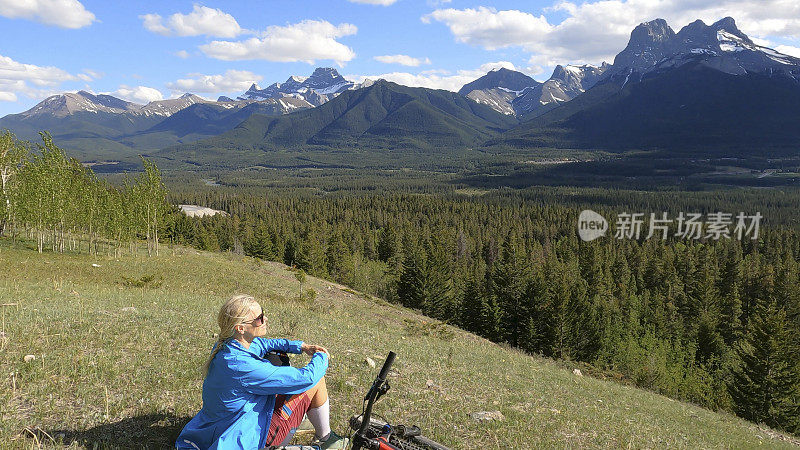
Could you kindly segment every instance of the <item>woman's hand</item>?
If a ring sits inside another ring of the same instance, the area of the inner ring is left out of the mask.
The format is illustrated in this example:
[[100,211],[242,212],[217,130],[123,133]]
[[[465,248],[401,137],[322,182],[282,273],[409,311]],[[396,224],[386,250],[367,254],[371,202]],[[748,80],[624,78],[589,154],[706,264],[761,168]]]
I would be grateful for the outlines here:
[[312,357],[315,353],[320,352],[330,355],[327,349],[321,346],[303,343],[301,349],[302,352],[307,354]]

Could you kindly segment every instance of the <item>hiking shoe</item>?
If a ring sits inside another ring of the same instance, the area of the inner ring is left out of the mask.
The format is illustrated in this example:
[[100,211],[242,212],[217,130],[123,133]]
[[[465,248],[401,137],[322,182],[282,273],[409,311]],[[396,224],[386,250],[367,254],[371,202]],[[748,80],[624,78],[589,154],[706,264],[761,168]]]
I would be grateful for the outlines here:
[[349,439],[338,435],[332,431],[331,431],[328,437],[325,441],[316,441],[311,445],[318,445],[321,450],[342,450],[346,449],[349,443]]

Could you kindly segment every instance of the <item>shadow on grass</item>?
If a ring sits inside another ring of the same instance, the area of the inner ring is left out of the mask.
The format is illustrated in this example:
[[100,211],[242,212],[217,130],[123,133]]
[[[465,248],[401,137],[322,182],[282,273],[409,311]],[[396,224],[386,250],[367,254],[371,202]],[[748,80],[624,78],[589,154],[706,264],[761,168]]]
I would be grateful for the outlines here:
[[174,448],[175,440],[182,429],[192,417],[180,417],[170,414],[158,413],[123,419],[117,422],[98,425],[83,431],[69,430],[56,430],[48,431],[49,437],[40,432],[38,434],[39,443],[52,442],[51,438],[63,445],[79,444],[88,448],[119,449],[163,449]]

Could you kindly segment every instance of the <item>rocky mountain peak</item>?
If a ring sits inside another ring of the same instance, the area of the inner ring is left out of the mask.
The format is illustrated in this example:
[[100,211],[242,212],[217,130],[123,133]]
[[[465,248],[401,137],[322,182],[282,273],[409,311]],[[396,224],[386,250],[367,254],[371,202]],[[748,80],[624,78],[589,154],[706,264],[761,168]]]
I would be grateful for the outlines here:
[[582,65],[557,65],[550,79],[551,80],[559,80],[563,82],[572,84],[585,90],[594,85],[602,74],[610,65],[604,63],[599,67],[586,64]]
[[466,84],[459,90],[459,94],[467,96],[471,92],[475,90],[496,89],[501,89],[515,92],[519,92],[529,87],[534,87],[541,84],[532,78],[520,72],[504,68],[499,68],[491,71],[474,81]]
[[732,17],[728,16],[714,23],[713,27],[718,29],[723,28],[730,32],[734,32],[743,34],[738,28],[735,21]]
[[319,67],[314,70],[311,76],[307,77],[297,76],[290,76],[284,83],[274,83],[262,90],[254,83],[243,95],[238,97],[239,100],[256,100],[277,99],[291,97],[305,100],[313,105],[318,106],[326,102],[343,91],[356,88],[355,84],[341,76],[336,69],[332,68]]
[[321,67],[315,69],[311,76],[304,80],[299,86],[313,89],[322,94],[329,94],[338,93],[351,87],[354,83],[348,81],[338,73],[337,69],[331,68],[325,68]]
[[551,77],[539,86],[527,90],[513,101],[512,105],[517,116],[522,116],[534,114],[540,114],[562,103],[567,102],[594,86],[611,66],[604,63],[599,67],[587,64],[581,65],[557,65]]
[[335,79],[342,77],[335,68],[325,67],[319,67],[314,70],[311,77],[323,78],[322,77],[334,78]]
[[669,44],[675,36],[674,32],[664,19],[658,19],[643,23],[634,28],[626,48],[615,57],[614,67],[618,69],[623,67],[627,69],[640,70],[654,65],[670,53],[668,48]]
[[643,45],[645,46],[667,41],[671,39],[675,36],[675,33],[665,20],[660,18],[651,21],[642,23],[635,27],[631,34],[629,45]]
[[557,64],[552,75],[552,77],[558,77],[563,78],[566,74],[566,70],[565,72],[564,66],[559,64],[558,66]]
[[737,27],[734,18],[726,17],[708,26],[701,19],[686,25],[676,35],[663,20],[659,19],[639,25],[631,34],[631,38],[626,48],[616,56],[613,67],[608,71],[608,78],[623,86],[630,82],[637,82],[650,73],[665,71],[688,64],[697,64],[733,75],[743,75],[749,73],[763,73],[771,77],[778,76],[788,77],[800,82],[800,59],[785,55],[769,48],[757,45]]
[[142,106],[105,94],[96,95],[83,90],[76,93],[67,93],[50,96],[32,108],[20,114],[27,117],[45,115],[51,115],[57,117],[63,117],[81,112],[99,113],[97,112],[118,113],[122,113],[136,110]]

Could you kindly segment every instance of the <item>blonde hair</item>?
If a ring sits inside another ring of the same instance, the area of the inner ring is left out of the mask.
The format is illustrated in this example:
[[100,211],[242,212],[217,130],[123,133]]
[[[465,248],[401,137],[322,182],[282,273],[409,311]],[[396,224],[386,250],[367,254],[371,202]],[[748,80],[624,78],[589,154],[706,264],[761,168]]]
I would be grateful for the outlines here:
[[254,297],[244,294],[238,294],[227,300],[222,306],[218,314],[217,320],[220,330],[217,341],[213,350],[203,366],[203,373],[207,377],[211,362],[227,340],[234,336],[235,326],[241,323],[245,320],[252,306],[258,304]]

